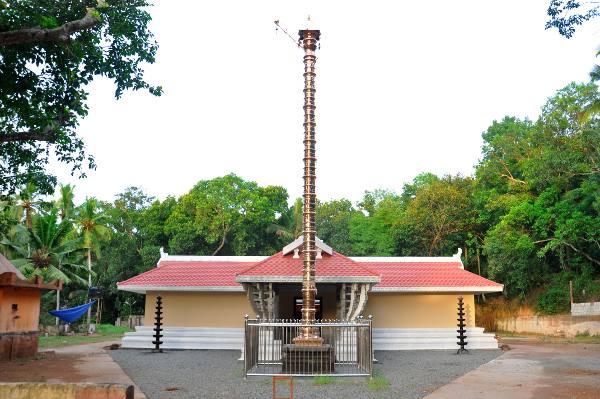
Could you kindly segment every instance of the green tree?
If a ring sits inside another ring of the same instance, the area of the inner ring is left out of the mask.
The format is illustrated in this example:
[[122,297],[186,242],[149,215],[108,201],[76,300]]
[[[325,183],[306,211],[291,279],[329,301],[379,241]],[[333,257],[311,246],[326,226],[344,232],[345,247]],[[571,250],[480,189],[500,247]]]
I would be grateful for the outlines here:
[[72,173],[78,172],[84,177],[83,166],[94,167],[94,159],[84,151],[84,141],[75,131],[80,119],[86,116],[89,85],[96,76],[103,76],[113,80],[116,86],[115,95],[117,99],[127,90],[145,89],[156,95],[161,93],[160,87],[151,86],[144,79],[143,64],[154,63],[157,45],[147,26],[151,19],[147,9],[150,5],[146,0],[97,0],[34,1],[17,0],[0,2],[0,105],[0,191],[10,192],[27,182],[35,182],[43,194],[51,193],[57,179],[45,169],[51,156],[72,167]]
[[[535,287],[564,280],[555,278],[556,274],[569,273],[573,276],[594,276],[600,269],[600,237],[598,197],[600,193],[600,122],[595,116],[582,120],[579,115],[600,97],[596,85],[572,83],[560,90],[547,101],[537,122],[533,124],[510,118],[492,126],[484,136],[484,158],[477,168],[478,183],[475,197],[480,216],[490,228],[484,239],[484,253],[487,257],[489,276],[506,284],[508,294],[523,296]],[[559,309],[552,302],[557,297],[548,295],[543,297],[540,309]],[[512,183],[513,178],[523,183]]]
[[404,184],[401,196],[402,200],[405,205],[415,198],[419,190],[439,181],[439,177],[432,173],[428,172],[424,172],[416,176],[411,183]]
[[303,211],[303,202],[302,198],[297,198],[294,203],[295,204],[284,212],[279,219],[278,223],[271,224],[268,228],[268,232],[272,232],[288,242],[292,241],[299,237],[302,233]]
[[546,23],[545,29],[550,29],[554,28],[558,30],[560,34],[567,38],[571,38],[575,32],[577,27],[590,20],[600,15],[598,3],[594,1],[560,0],[550,0],[549,6],[546,12],[550,18]]
[[468,232],[475,229],[476,217],[473,201],[473,180],[469,178],[447,176],[442,179],[431,183],[418,189],[415,196],[408,204],[400,222],[401,229],[410,231],[413,237],[412,244],[414,249],[429,256],[446,255],[455,251],[457,247],[463,248],[468,238]]
[[[82,246],[86,251],[88,275],[88,288],[92,286],[92,255],[94,254],[97,259],[100,258],[101,250],[101,242],[107,240],[110,236],[110,229],[106,226],[107,220],[107,216],[100,211],[98,201],[94,198],[87,198],[85,202],[77,209],[77,214],[75,219],[78,231],[82,239]],[[90,324],[91,318],[91,307],[87,315],[87,323]]]
[[14,263],[25,276],[29,277],[38,275],[47,280],[59,279],[66,283],[75,282],[83,282],[81,275],[82,266],[78,264],[69,262],[69,256],[76,254],[80,247],[81,239],[71,237],[71,226],[67,221],[59,222],[56,212],[51,213],[37,216],[34,220],[32,228],[27,230],[27,246],[22,242],[15,242],[5,239],[1,243],[14,250],[17,256],[13,257]]
[[143,301],[137,295],[117,290],[116,282],[122,281],[155,267],[159,254],[159,247],[164,246],[168,239],[163,232],[165,221],[170,213],[168,204],[176,201],[172,198],[167,198],[162,204],[159,200],[154,200],[140,189],[135,187],[129,187],[123,192],[116,195],[113,202],[99,204],[102,213],[106,215],[106,224],[111,231],[110,238],[101,241],[102,247],[102,256],[96,260],[96,280],[98,285],[104,287],[104,295],[102,299],[102,319],[112,323],[118,316],[134,312],[138,314],[143,313]]
[[279,216],[287,210],[287,193],[284,188],[276,186],[259,187],[255,182],[248,182],[233,174],[200,182],[188,193],[181,197],[166,223],[166,230],[170,237],[169,244],[170,249],[178,253],[199,254],[206,253],[214,255],[219,254],[270,254],[279,249],[279,239],[269,231],[269,226],[277,224]]
[[110,218],[112,227],[117,230],[132,236],[134,235],[135,230],[139,228],[141,213],[146,210],[155,199],[144,193],[142,189],[135,187],[128,187],[124,192],[117,194],[111,210]]
[[384,190],[377,190],[373,192],[366,192],[364,198],[359,204],[359,212],[354,213],[351,218],[349,224],[349,236],[352,243],[352,254],[358,256],[391,256],[397,253],[397,231],[395,227],[402,214],[403,210],[402,201],[400,197],[394,193]]
[[345,199],[339,199],[317,204],[316,215],[316,230],[319,237],[336,251],[349,256],[354,254],[350,237],[350,223],[354,215],[358,213],[349,200]]
[[33,226],[33,217],[40,209],[43,203],[39,198],[38,188],[32,182],[25,185],[17,196],[15,211],[17,220],[24,222],[25,226],[30,230]]
[[70,220],[73,216],[74,208],[75,208],[73,200],[74,198],[74,187],[69,184],[63,185],[62,183],[59,187],[59,197],[56,201],[55,205],[59,211],[59,215],[62,221],[66,220]]

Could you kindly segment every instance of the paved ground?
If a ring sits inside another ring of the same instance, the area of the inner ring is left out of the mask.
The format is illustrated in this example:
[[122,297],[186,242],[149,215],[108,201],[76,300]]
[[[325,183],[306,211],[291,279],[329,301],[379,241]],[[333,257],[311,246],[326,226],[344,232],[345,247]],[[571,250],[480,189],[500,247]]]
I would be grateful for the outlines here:
[[[551,399],[564,398],[593,399],[600,398],[600,344],[569,344],[540,342],[536,340],[508,340],[511,351],[474,351],[468,355],[458,356],[446,351],[377,352],[376,376],[370,383],[364,379],[335,379],[319,386],[314,379],[296,380],[295,398],[361,398],[494,399],[498,398],[523,399],[538,398]],[[140,350],[105,351],[101,348],[110,343],[97,343],[59,348],[28,361],[0,362],[0,381],[95,382],[107,382],[129,384],[138,383],[150,399],[221,398],[271,398],[271,381],[266,378],[255,378],[244,382],[241,363],[237,361],[239,351],[170,351],[164,354],[153,354]],[[136,399],[147,397],[136,387]]]
[[426,399],[494,399],[499,398],[522,399],[538,398],[551,399],[559,398],[596,399],[600,398],[600,344],[568,344],[546,343],[529,340],[505,340],[512,349],[500,357],[472,371],[435,391]]
[[[162,354],[153,354],[148,351],[138,350],[117,350],[109,353],[143,390],[150,399],[227,398],[271,398],[271,379],[254,377],[243,381],[242,363],[237,361],[240,351],[168,351]],[[381,362],[375,367],[376,377],[370,382],[364,378],[340,378],[332,379],[323,385],[317,385],[314,378],[295,379],[295,398],[398,398],[411,399],[422,398],[436,389],[473,369],[498,357],[502,351],[472,351],[470,355],[457,356],[454,351],[402,351],[398,352],[376,352],[376,358]]]
[[[36,359],[17,361],[0,361],[0,382],[49,382],[54,383],[69,382],[119,383],[129,385],[135,384],[123,371],[119,365],[112,360],[103,347],[116,342],[101,342],[90,344],[76,345],[58,348],[49,348],[40,353]],[[135,390],[135,399],[141,399],[147,398],[136,385]]]

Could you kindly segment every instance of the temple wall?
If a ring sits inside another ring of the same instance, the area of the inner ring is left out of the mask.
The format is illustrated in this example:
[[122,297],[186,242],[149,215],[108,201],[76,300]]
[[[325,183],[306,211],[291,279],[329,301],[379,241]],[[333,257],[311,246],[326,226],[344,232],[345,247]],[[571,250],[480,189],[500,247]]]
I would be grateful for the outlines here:
[[[375,328],[452,328],[456,326],[457,298],[462,295],[464,299],[467,323],[469,327],[475,326],[474,295],[470,293],[462,294],[411,294],[370,292],[363,316],[373,315]],[[243,314],[256,317],[244,292],[162,292],[164,325],[174,327],[206,327],[239,328],[243,327]],[[157,292],[149,292],[146,296],[146,304],[144,326],[153,326]],[[335,298],[324,291],[321,295],[325,304],[324,318],[331,318],[335,316],[330,306]],[[293,294],[286,295],[284,303],[291,303]]]
[[162,297],[163,307],[163,326],[184,327],[222,327],[226,328],[233,327],[243,328],[244,324],[243,315],[248,314],[251,318],[255,316],[245,292],[147,292],[146,297],[144,326],[152,326],[154,321],[156,297],[159,293]]
[[373,315],[374,319],[373,324],[374,328],[446,328],[455,327],[457,323],[457,297],[462,296],[464,297],[467,326],[471,327],[475,326],[475,316],[474,297],[473,293],[457,294],[413,294],[370,292],[367,304],[363,313],[364,316]]
[[[20,287],[6,286],[0,288],[0,333],[9,332],[22,332],[37,331],[39,318],[40,306],[40,290]],[[17,306],[17,310],[13,310],[13,304]]]

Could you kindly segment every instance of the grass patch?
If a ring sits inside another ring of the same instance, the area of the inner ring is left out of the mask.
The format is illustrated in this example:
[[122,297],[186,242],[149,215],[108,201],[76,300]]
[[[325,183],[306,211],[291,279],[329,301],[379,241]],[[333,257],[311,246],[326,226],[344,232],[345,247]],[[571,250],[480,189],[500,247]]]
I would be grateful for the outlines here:
[[97,325],[96,333],[92,335],[78,334],[62,336],[47,336],[49,337],[41,336],[39,338],[39,348],[59,347],[100,342],[117,340],[121,338],[125,332],[132,331],[126,327],[119,327],[108,324]]
[[519,333],[507,331],[499,331],[498,330],[497,335],[502,338],[529,338],[541,336],[539,334],[535,334]]
[[333,383],[333,377],[329,376],[315,376],[313,382],[313,384],[319,386],[323,385],[327,385]]
[[584,334],[578,334],[571,340],[575,343],[585,343],[600,344],[600,335],[590,335],[588,331]]
[[374,373],[374,374],[372,378],[367,380],[367,388],[373,391],[384,391],[389,389],[390,385],[390,383],[388,379],[384,376],[379,373]]
[[563,337],[553,336],[531,333],[518,333],[501,331],[497,333],[501,339],[513,339],[534,340],[545,343],[568,344],[583,343],[596,344],[600,344],[600,335],[591,335],[588,331],[580,332],[574,337]]
[[98,334],[125,334],[123,333],[128,332],[133,331],[127,327],[120,326],[116,326],[109,324],[101,324],[96,326],[96,330]]

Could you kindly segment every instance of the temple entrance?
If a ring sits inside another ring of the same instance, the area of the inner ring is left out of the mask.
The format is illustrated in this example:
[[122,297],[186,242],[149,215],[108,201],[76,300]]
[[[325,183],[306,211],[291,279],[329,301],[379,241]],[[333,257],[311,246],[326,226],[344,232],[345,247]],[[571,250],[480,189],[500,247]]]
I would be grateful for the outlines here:
[[[245,283],[244,286],[251,304],[258,317],[268,319],[301,320],[301,311],[302,285],[297,283]],[[367,293],[370,287],[370,283],[317,283],[317,290],[316,319],[323,320],[340,320],[351,321],[361,314],[367,302]]]
[[[273,286],[276,293],[275,298],[277,313],[274,318],[281,319],[289,319],[298,320],[302,319],[301,311],[302,303],[301,284],[278,284]],[[317,284],[317,294],[315,307],[316,309],[316,319],[336,319],[338,288],[335,284]]]

